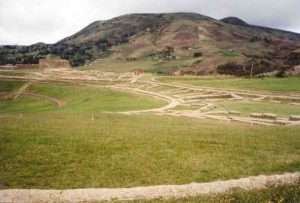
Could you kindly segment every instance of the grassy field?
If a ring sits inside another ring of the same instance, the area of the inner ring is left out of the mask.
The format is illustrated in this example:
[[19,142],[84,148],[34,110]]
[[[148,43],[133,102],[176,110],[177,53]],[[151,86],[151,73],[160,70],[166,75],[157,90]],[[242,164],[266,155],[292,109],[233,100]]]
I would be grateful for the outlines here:
[[252,113],[273,113],[278,115],[281,116],[300,115],[300,106],[296,106],[283,103],[281,104],[267,102],[261,101],[263,102],[247,101],[232,101],[229,100],[225,101],[220,101],[212,102],[217,105],[218,108],[215,110],[234,111],[238,111],[248,115]]
[[20,81],[1,81],[0,79],[0,92],[8,92],[13,91],[21,87],[24,83]]
[[220,56],[233,57],[242,55],[238,52],[236,51],[231,50],[233,51],[227,51],[229,50],[225,51],[218,51],[216,54]]
[[194,64],[201,62],[201,58],[190,58],[192,57],[181,58],[174,60],[169,60],[161,61],[155,60],[154,61],[152,57],[147,57],[142,59],[138,59],[134,61],[122,60],[118,60],[104,59],[96,61],[93,64],[81,67],[78,69],[85,70],[91,70],[91,69],[107,71],[114,72],[131,72],[138,69],[141,69],[148,73],[159,74],[169,74],[170,71],[178,70],[179,68],[191,66]]
[[202,58],[195,58],[185,57],[174,60],[164,61],[158,62],[152,65],[154,67],[146,70],[144,71],[150,73],[155,74],[162,74],[169,75],[170,72],[173,72],[179,70],[179,68],[189,67],[193,65],[201,62]]
[[[25,91],[35,93],[57,98],[66,104],[62,107],[58,108],[49,101],[38,98],[21,96],[17,99],[12,101],[8,100],[2,100],[0,103],[0,113],[23,112],[42,112],[46,111],[65,112],[92,112],[113,111],[111,112],[144,109],[149,109],[159,107],[167,103],[161,100],[157,100],[147,96],[129,93],[115,91],[108,89],[87,87],[67,86],[50,85],[40,84],[33,84]],[[5,88],[9,87],[12,85],[7,85]]]
[[264,78],[255,78],[251,79],[241,78],[228,78],[224,77],[224,79],[215,79],[214,77],[188,76],[174,76],[170,77],[166,76],[157,77],[158,80],[164,82],[177,82],[181,83],[201,86],[221,88],[237,89],[254,90],[263,90],[280,92],[290,91],[294,92],[295,91],[300,91],[300,76],[289,77],[281,78],[268,77]]
[[219,122],[184,118],[163,117],[148,115],[124,116],[126,115],[94,113],[95,120],[91,121],[91,113],[74,113],[48,112],[44,113],[25,114],[21,117],[17,114],[1,114],[0,131],[0,184],[2,188],[71,188],[94,187],[123,187],[158,184],[180,184],[194,182],[203,182],[221,179],[228,179],[261,174],[271,174],[292,171],[300,170],[300,156],[299,152],[300,138],[300,127],[260,127]]
[[104,59],[97,61],[90,65],[86,66],[80,67],[81,70],[100,70],[112,72],[130,72],[138,69],[142,69],[145,70],[153,68],[153,66],[155,63],[155,61],[147,60],[130,61],[122,60],[117,60]]
[[[14,101],[0,100],[0,188],[76,188],[99,187],[125,187],[160,184],[184,184],[192,182],[206,182],[216,180],[238,178],[253,175],[300,171],[300,126],[281,126],[263,127],[188,118],[181,118],[165,116],[155,116],[150,114],[134,115],[127,115],[103,113],[103,111],[111,112],[153,108],[164,105],[164,101],[157,100],[146,96],[109,90],[87,87],[63,86],[40,84],[32,84],[26,91],[57,98],[65,102],[65,106],[58,108],[48,101],[29,97],[20,97]],[[21,86],[23,82],[1,82],[1,91],[12,91]],[[226,104],[228,108],[232,104]],[[256,104],[251,105],[254,109]]]

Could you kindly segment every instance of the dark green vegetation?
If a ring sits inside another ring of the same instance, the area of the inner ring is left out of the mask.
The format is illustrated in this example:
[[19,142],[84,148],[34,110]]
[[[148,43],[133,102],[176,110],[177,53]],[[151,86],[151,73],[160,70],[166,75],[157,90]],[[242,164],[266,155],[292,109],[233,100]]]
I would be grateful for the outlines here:
[[[80,66],[91,62],[100,58],[107,58],[115,60],[133,60],[150,57],[161,62],[172,61],[186,57],[204,57],[200,63],[189,65],[189,69],[184,71],[193,74],[208,74],[214,72],[219,65],[225,65],[233,63],[241,67],[249,67],[253,64],[256,68],[255,74],[276,70],[281,70],[282,67],[289,68],[300,63],[300,56],[299,52],[300,44],[300,36],[299,34],[268,28],[250,25],[236,18],[218,20],[198,14],[192,13],[169,13],[165,14],[133,14],[117,17],[110,20],[102,21],[95,21],[80,31],[73,35],[61,40],[54,44],[47,44],[39,43],[29,46],[0,46],[0,64],[31,63],[37,63],[39,58],[47,54],[52,54],[69,60],[72,66]],[[170,68],[166,68],[166,72],[170,73],[180,69],[175,65]],[[235,74],[234,67],[229,74]],[[249,75],[249,72],[243,72],[242,75]],[[155,72],[162,72],[155,67]]]
[[80,45],[69,45],[57,43],[58,44],[50,45],[41,43],[28,46],[15,46],[11,45],[0,47],[0,65],[7,64],[38,64],[40,58],[44,58],[46,55],[50,54],[61,57],[63,59],[68,59],[71,65],[75,67],[87,63],[94,60],[98,58],[105,58],[111,56],[111,51],[107,49],[112,45],[105,41],[106,42],[91,42]]
[[295,92],[300,91],[300,76],[289,77],[281,78],[270,77],[260,78],[253,78],[249,79],[245,78],[224,77],[224,78],[220,77],[216,79],[216,77],[207,77],[183,76],[178,77],[158,77],[157,80],[164,82],[175,82],[188,84],[202,86],[221,88],[237,89],[250,90],[264,90],[278,92]]
[[140,201],[130,201],[132,202],[136,202],[159,203],[183,203],[187,202],[192,203],[257,203],[255,202],[263,203],[261,202],[268,203],[293,203],[300,202],[300,184],[296,185],[274,186],[268,187],[270,188],[265,189],[249,191],[238,190],[234,190],[225,194],[208,196],[203,196],[186,198],[169,200],[162,200]]
[[2,46],[4,47],[0,47],[0,63],[1,65],[8,64],[37,64],[39,59],[42,55],[42,52],[38,51],[32,50],[30,48],[23,46],[17,47],[19,46]]
[[216,54],[220,56],[224,56],[231,57],[240,56],[240,53],[237,52],[232,50],[227,50],[223,51],[218,51]]

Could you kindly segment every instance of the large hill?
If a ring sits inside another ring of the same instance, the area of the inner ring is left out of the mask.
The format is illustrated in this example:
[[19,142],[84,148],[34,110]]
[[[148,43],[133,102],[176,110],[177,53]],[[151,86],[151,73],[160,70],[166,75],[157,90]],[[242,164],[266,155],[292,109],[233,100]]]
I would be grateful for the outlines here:
[[176,60],[189,57],[197,57],[202,58],[198,62],[184,69],[184,71],[199,74],[213,72],[219,67],[225,72],[229,69],[243,68],[256,65],[258,72],[264,72],[285,66],[297,65],[300,59],[293,55],[296,50],[300,48],[300,34],[259,26],[251,25],[236,17],[230,17],[218,20],[198,14],[192,13],[167,13],[165,14],[134,14],[126,15],[104,21],[97,21],[92,23],[77,33],[62,40],[53,45],[46,45],[40,44],[31,46],[30,51],[37,51],[52,52],[60,55],[64,58],[75,61],[74,65],[79,65],[84,63],[88,63],[100,57],[107,57],[118,60],[138,60],[149,56],[153,57],[157,60]]

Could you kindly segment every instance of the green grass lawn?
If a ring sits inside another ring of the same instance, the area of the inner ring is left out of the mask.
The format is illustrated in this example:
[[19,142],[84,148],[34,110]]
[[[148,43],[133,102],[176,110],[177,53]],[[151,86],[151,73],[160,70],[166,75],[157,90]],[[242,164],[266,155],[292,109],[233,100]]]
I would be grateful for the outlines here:
[[300,106],[291,105],[283,103],[281,104],[267,102],[261,101],[263,102],[247,101],[236,101],[224,100],[226,101],[222,101],[212,102],[217,105],[218,108],[215,110],[234,111],[238,111],[245,114],[258,113],[273,113],[278,115],[281,116],[300,115]]
[[0,80],[0,93],[3,92],[8,92],[13,91],[21,87],[24,83],[25,82],[17,81],[4,81]]
[[[77,188],[100,187],[125,187],[160,184],[184,184],[194,182],[206,182],[215,180],[237,178],[253,175],[300,171],[300,126],[279,126],[265,127],[198,119],[163,116],[155,116],[150,114],[130,115],[103,113],[103,111],[122,111],[155,108],[165,104],[165,102],[147,96],[104,89],[79,86],[62,86],[46,84],[32,84],[26,91],[55,97],[64,101],[66,106],[58,108],[48,101],[37,98],[21,97],[13,101],[0,100],[0,188]],[[13,91],[24,83],[0,83],[2,90]],[[232,104],[226,104],[228,108]],[[255,108],[255,104],[250,108]]]
[[122,111],[135,110],[156,108],[165,105],[165,101],[155,99],[151,97],[137,94],[116,91],[108,89],[77,86],[64,86],[40,84],[32,84],[26,91],[57,98],[65,102],[64,106],[58,108],[49,101],[38,98],[21,96],[14,100],[4,100],[0,101],[0,113],[17,112],[39,112],[46,111],[69,112],[92,112],[113,111],[111,112]]
[[[128,116],[119,114],[44,112],[46,113],[24,113],[22,117],[17,114],[1,114],[0,121],[0,184],[2,188],[75,188],[98,187],[124,187],[159,184],[181,184],[193,182],[205,182],[220,179],[240,178],[251,175],[267,174],[300,171],[300,127],[260,127],[205,120],[159,116],[145,115]],[[94,121],[90,120],[92,114],[94,114]]]
[[223,51],[218,51],[216,54],[219,56],[234,57],[242,55],[238,52],[236,51],[231,50],[233,51],[225,50],[221,50]]
[[163,82],[176,82],[194,85],[201,86],[221,88],[237,89],[254,90],[263,90],[281,92],[290,91],[294,92],[296,91],[300,92],[300,76],[289,77],[281,78],[270,77],[262,78],[257,78],[249,79],[241,78],[219,79],[210,78],[198,76],[174,76],[170,77],[165,76],[157,77],[157,79]]

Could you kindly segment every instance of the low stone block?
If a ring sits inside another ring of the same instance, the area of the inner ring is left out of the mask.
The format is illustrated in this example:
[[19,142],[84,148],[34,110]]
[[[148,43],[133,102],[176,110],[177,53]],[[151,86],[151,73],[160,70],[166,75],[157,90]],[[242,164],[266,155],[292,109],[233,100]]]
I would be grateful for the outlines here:
[[241,113],[237,111],[229,111],[229,114],[238,115],[242,114]]
[[277,116],[276,114],[270,113],[263,113],[265,114],[257,113],[253,113],[249,116],[256,118],[260,118],[271,119],[276,120]]
[[263,114],[257,113],[251,113],[250,116],[256,118],[262,118],[263,116]]
[[280,125],[286,125],[290,124],[288,121],[284,120],[276,120],[272,123]]
[[274,119],[274,121],[277,117],[277,115],[272,113],[264,113],[263,116],[263,118],[272,119]]
[[289,118],[289,120],[294,121],[300,121],[300,115],[291,115]]

